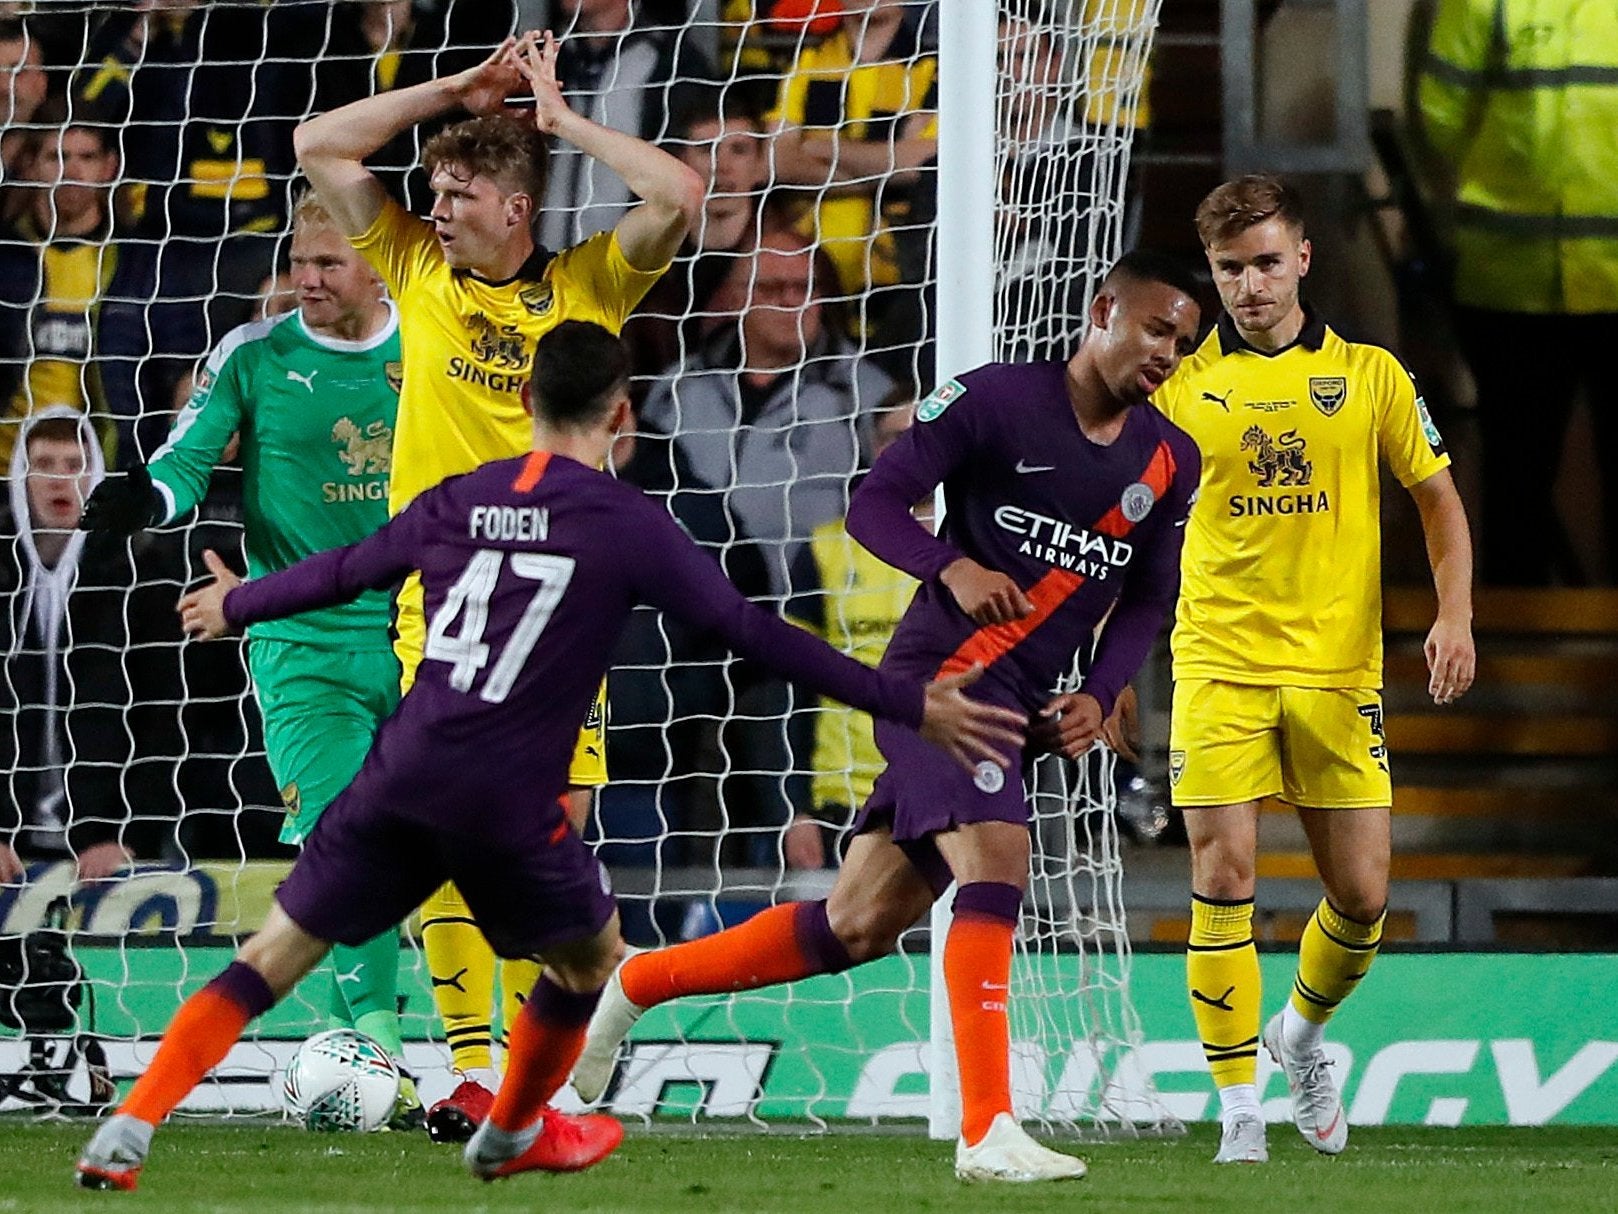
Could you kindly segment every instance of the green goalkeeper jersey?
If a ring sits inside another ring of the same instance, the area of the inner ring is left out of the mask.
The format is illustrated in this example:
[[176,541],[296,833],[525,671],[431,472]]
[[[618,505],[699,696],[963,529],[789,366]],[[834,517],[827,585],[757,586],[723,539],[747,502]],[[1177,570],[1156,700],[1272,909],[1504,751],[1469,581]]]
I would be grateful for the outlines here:
[[[298,311],[237,327],[215,348],[149,471],[172,520],[197,506],[233,435],[239,435],[244,484],[244,524],[249,576],[255,577],[284,568],[313,553],[357,542],[386,523],[392,442],[402,370],[397,311],[390,302],[388,322],[374,337],[348,342],[308,331]],[[251,636],[342,650],[388,648],[392,594],[370,590],[354,602],[252,627]]]

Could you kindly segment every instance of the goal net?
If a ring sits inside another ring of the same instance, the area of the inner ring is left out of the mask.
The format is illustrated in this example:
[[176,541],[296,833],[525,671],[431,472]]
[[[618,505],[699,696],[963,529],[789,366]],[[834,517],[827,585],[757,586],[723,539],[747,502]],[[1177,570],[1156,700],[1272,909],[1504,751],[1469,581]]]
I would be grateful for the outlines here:
[[[1001,0],[998,17],[970,0],[888,0],[873,6],[789,0],[639,1],[630,29],[594,28],[578,3],[372,3],[345,5],[179,4],[149,15],[122,5],[19,5],[21,61],[42,64],[41,102],[15,72],[4,149],[8,195],[0,251],[28,272],[2,275],[8,440],[28,412],[63,402],[89,412],[112,460],[149,459],[200,360],[234,325],[286,305],[284,222],[294,182],[290,129],[309,113],[476,63],[509,30],[551,24],[564,37],[563,82],[575,109],[680,154],[711,182],[700,228],[625,331],[637,364],[638,431],[614,453],[616,472],[658,496],[747,592],[873,662],[912,588],[862,557],[839,529],[851,483],[937,382],[988,358],[1066,357],[1099,274],[1125,245],[1132,198],[1128,172],[1158,0]],[[35,747],[14,760],[15,828],[0,826],[28,872],[0,888],[0,1109],[93,1101],[85,1043],[99,1042],[115,1079],[138,1072],[177,1003],[224,965],[234,941],[258,925],[288,861],[241,645],[183,646],[176,630],[150,632],[142,592],[200,578],[202,547],[240,553],[242,476],[227,465],[200,511],[119,556],[130,586],[87,644],[122,652],[115,685],[67,683],[49,709],[64,718],[93,705],[122,721],[124,777],[108,801],[39,794],[57,753]],[[774,902],[825,895],[835,877],[839,840],[875,772],[868,722],[800,695],[651,613],[640,614],[620,647],[610,685],[610,786],[600,794],[590,836],[611,868],[631,941],[654,946],[717,929]],[[611,1093],[611,1108],[626,1117],[893,1122],[934,1116],[952,1064],[933,1015],[928,926],[907,933],[896,956],[844,976],[660,1009],[643,1022]],[[1037,853],[1012,995],[1018,1111],[1054,1129],[1092,1133],[1171,1124],[1134,1058],[1142,1042],[1132,1004],[1110,755],[1075,764],[1046,759],[1030,777]],[[327,1025],[327,977],[316,975],[261,1023],[184,1108],[209,1115],[275,1114],[275,1078],[299,1040]],[[612,227],[631,201],[622,181],[564,147],[555,152],[539,235],[553,249]],[[962,299],[940,270],[957,254],[938,226],[969,182],[993,183],[975,217],[989,250],[973,355],[950,339]],[[429,1101],[453,1083],[419,950],[407,947],[401,976],[408,1058]],[[60,1017],[10,1015],[47,968],[29,941],[61,921],[82,978],[55,987]],[[72,824],[107,820],[135,854],[135,865],[106,880],[75,880]],[[424,131],[394,141],[373,162],[389,188],[418,213],[430,203],[414,165]],[[949,81],[949,21],[986,27],[994,54],[970,91]],[[944,131],[955,96],[975,96],[989,118],[967,161],[952,162]],[[7,730],[46,705],[22,693],[6,706]],[[84,128],[96,168],[77,158]],[[38,656],[23,635],[10,656]]]

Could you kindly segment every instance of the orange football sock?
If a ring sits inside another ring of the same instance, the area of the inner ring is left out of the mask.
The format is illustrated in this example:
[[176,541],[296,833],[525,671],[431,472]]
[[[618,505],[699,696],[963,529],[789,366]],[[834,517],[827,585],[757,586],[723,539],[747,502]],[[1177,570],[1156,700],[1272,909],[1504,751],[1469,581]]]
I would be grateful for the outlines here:
[[1013,940],[1022,894],[1015,886],[994,881],[963,884],[957,892],[953,918],[944,947],[944,975],[947,986],[960,1082],[962,1110],[961,1138],[970,1146],[979,1143],[998,1114],[1011,1111],[1009,1030],[1007,1007]]
[[830,928],[824,901],[782,904],[765,910],[737,926],[707,937],[631,957],[622,968],[620,978],[628,999],[644,1009],[686,995],[725,993],[755,989],[817,974],[839,972],[852,966],[847,952]]
[[261,975],[242,962],[235,962],[184,1003],[167,1029],[152,1063],[137,1081],[118,1110],[156,1127],[225,1056],[239,1039],[248,1022],[274,1004],[274,997]]
[[601,989],[581,994],[563,990],[545,977],[540,978],[509,1029],[506,1071],[489,1116],[492,1123],[500,1129],[512,1133],[534,1123],[569,1074],[583,1049],[587,1025],[600,997]]

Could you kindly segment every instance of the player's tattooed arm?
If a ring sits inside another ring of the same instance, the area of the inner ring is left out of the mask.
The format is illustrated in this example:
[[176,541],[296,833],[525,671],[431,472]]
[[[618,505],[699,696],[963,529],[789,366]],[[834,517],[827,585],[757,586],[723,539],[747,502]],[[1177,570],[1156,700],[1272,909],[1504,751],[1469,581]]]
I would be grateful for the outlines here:
[[1033,605],[1015,581],[1007,575],[987,568],[968,557],[962,556],[943,569],[940,579],[963,612],[981,626],[1011,623],[1032,613]]

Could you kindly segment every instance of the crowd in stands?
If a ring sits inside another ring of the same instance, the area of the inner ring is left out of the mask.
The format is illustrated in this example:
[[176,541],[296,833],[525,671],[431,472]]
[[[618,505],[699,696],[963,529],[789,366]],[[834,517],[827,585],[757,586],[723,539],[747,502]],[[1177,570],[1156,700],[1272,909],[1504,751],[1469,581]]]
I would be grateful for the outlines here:
[[[206,547],[232,546],[239,477],[223,468],[195,525],[116,542],[72,532],[75,505],[102,471],[150,459],[208,350],[232,326],[297,305],[284,277],[284,230],[294,181],[290,129],[303,116],[474,64],[517,23],[548,23],[565,35],[559,73],[573,105],[598,122],[663,143],[704,175],[710,187],[701,223],[624,332],[636,361],[639,428],[615,452],[616,472],[659,497],[751,597],[770,601],[868,661],[876,659],[910,591],[841,532],[852,484],[932,387],[938,88],[934,0],[715,0],[701,7],[723,23],[686,24],[685,5],[647,0],[359,0],[236,5],[170,0],[117,7],[0,4],[0,455],[12,468],[0,574],[6,677],[0,684],[9,787],[0,803],[0,880],[14,880],[20,860],[74,854],[85,878],[138,858],[273,852],[275,793],[262,762],[240,646],[183,646],[170,605]],[[611,682],[610,787],[601,804],[606,836],[670,836],[662,860],[709,860],[720,836],[729,861],[811,867],[835,862],[835,837],[875,774],[868,722],[799,701],[793,690],[647,614],[626,637]],[[1008,281],[1065,279],[1071,298],[1013,308],[1010,357],[1054,357],[1086,292],[1083,236],[1053,229],[1051,198],[1117,193],[1096,155],[1098,129],[1136,127],[1101,80],[1082,114],[1062,104],[1057,79],[1073,69],[1047,31],[1008,20],[1001,54],[1024,83],[1003,114],[1009,168],[998,233]],[[612,227],[631,195],[604,166],[564,149],[552,159],[539,236],[552,249]],[[1496,310],[1546,309],[1493,296],[1477,276],[1467,341],[1486,383],[1508,383],[1485,359],[1518,358],[1519,345],[1490,336]],[[390,188],[417,213],[431,204],[416,158],[429,129],[402,136],[376,159]],[[1457,79],[1464,66],[1438,71],[1423,99],[1439,145],[1459,148]]]

